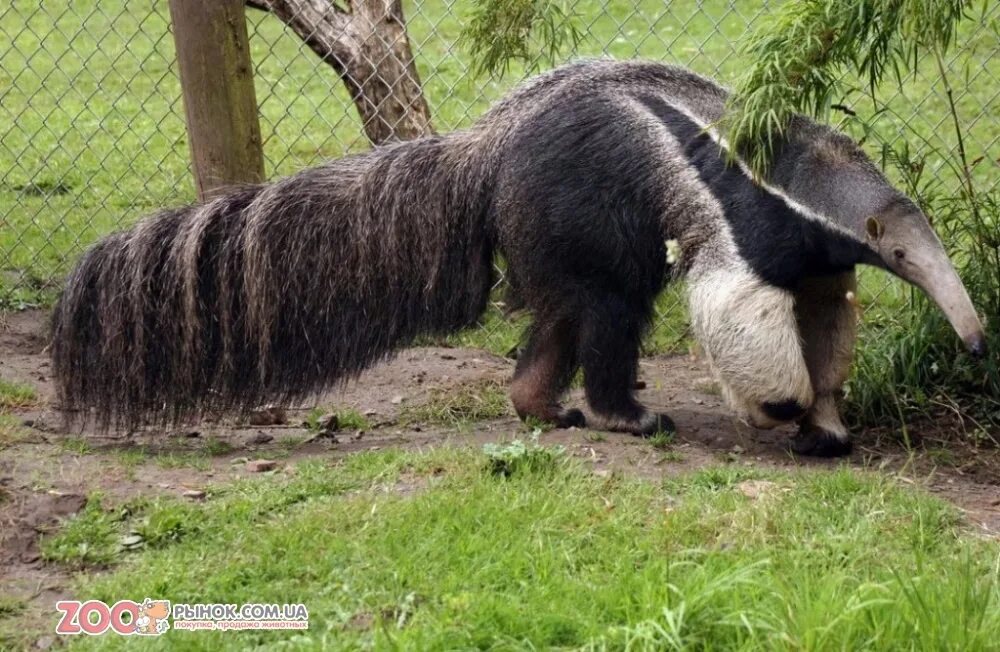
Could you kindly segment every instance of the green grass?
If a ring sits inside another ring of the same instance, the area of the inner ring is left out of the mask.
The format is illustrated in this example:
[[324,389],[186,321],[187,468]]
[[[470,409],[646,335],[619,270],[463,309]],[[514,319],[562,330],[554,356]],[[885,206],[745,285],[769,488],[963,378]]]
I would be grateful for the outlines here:
[[149,450],[143,446],[131,447],[116,448],[111,452],[113,460],[122,471],[127,479],[134,480],[137,476],[138,469],[153,457]]
[[318,432],[322,429],[323,425],[330,416],[336,416],[337,430],[352,431],[369,431],[373,428],[370,420],[354,408],[348,408],[331,410],[320,408],[315,408],[306,415],[304,422],[306,428],[312,432]]
[[163,469],[190,468],[201,471],[208,471],[211,467],[211,458],[202,451],[185,451],[183,452],[172,452],[159,454],[154,457],[154,461],[157,466]]
[[343,429],[350,430],[357,430],[366,431],[371,429],[372,425],[369,419],[355,409],[351,408],[336,411],[339,426]]
[[463,427],[475,422],[501,418],[510,414],[506,385],[493,381],[482,381],[473,383],[466,383],[456,387],[444,389],[436,387],[427,401],[420,404],[407,406],[400,412],[399,421],[405,425],[436,425],[458,427]]
[[654,448],[661,451],[667,451],[672,447],[675,441],[675,434],[677,433],[660,431],[655,433],[648,439],[648,443]]
[[95,494],[90,496],[84,509],[66,522],[63,528],[53,536],[43,536],[40,542],[40,550],[43,559],[76,568],[101,567],[111,564],[117,557],[119,536],[118,527],[120,517],[113,512],[104,509],[101,495]]
[[[228,442],[209,435],[194,449],[171,450],[167,449],[158,450],[143,446],[116,447],[108,451],[115,465],[122,470],[127,478],[135,479],[138,469],[149,462],[163,469],[190,468],[202,471],[208,471],[212,465],[212,458],[228,455],[236,449]],[[74,452],[76,447],[87,442],[72,442],[63,446]],[[84,453],[92,452],[92,448],[86,447],[80,452]]]
[[36,404],[38,399],[37,393],[34,387],[23,383],[12,382],[0,379],[0,413],[7,412],[12,409],[30,407]]
[[487,460],[486,468],[489,473],[496,476],[509,477],[519,475],[528,475],[549,472],[554,469],[565,451],[562,446],[546,447],[537,443],[542,430],[534,430],[528,442],[518,438],[503,444],[487,444],[482,448]]
[[20,643],[29,644],[29,640],[23,638],[23,628],[12,624],[15,618],[26,610],[28,604],[25,600],[9,596],[0,596],[0,649],[15,649]]
[[233,451],[234,449],[233,445],[226,441],[219,439],[216,437],[206,437],[204,444],[204,450],[207,455],[215,457],[227,454]]
[[0,597],[0,618],[16,615],[24,610],[25,606],[25,602],[19,599],[3,596],[5,597]]
[[676,450],[668,449],[666,450],[660,449],[661,453],[658,457],[658,463],[661,464],[667,462],[671,462],[678,463],[682,462],[686,459],[684,455]]
[[59,445],[62,451],[76,455],[86,455],[94,452],[94,448],[86,438],[79,436],[67,436],[59,441]]
[[209,437],[204,441],[204,445],[192,450],[160,452],[153,457],[155,464],[161,468],[167,469],[187,467],[202,471],[210,469],[212,465],[212,458],[229,454],[234,450],[233,446],[227,442],[214,437]]
[[[300,464],[293,477],[246,480],[215,490],[203,504],[164,499],[145,503],[123,518],[95,502],[42,547],[48,556],[72,565],[117,563],[109,573],[79,575],[73,594],[103,600],[162,598],[178,602],[304,602],[310,611],[310,629],[290,639],[288,633],[167,633],[157,643],[167,649],[220,650],[271,647],[281,640],[298,649],[716,649],[720,650],[919,649],[990,650],[1000,635],[1000,545],[964,534],[953,507],[878,474],[849,470],[776,472],[726,466],[676,477],[659,484],[614,474],[599,478],[556,452],[519,454],[534,461],[498,475],[493,454],[445,448],[419,454],[390,450],[352,456],[331,467],[319,460]],[[123,649],[130,641],[111,636],[70,640],[72,647]],[[750,500],[738,488],[747,479],[768,479],[777,489]],[[138,527],[146,527],[147,544],[129,553],[114,543]]]
[[20,419],[7,414],[0,413],[0,451],[1,451],[23,441],[29,436],[26,430],[22,426]]

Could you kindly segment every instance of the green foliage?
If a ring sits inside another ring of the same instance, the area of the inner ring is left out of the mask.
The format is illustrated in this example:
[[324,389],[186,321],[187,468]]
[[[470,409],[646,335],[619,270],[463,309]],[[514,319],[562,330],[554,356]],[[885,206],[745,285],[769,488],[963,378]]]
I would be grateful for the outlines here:
[[738,82],[725,119],[729,142],[733,144],[733,152],[741,152],[756,173],[765,175],[769,166],[775,140],[783,133],[794,113],[801,112],[821,117],[827,113],[846,70],[854,71],[866,78],[872,93],[890,68],[901,81],[905,70],[913,70],[922,54],[943,52],[953,42],[957,24],[966,14],[973,0],[861,0],[854,2],[839,0],[804,0],[784,3],[764,19],[742,49],[742,57],[749,66]]
[[543,59],[550,65],[554,65],[563,49],[576,47],[582,39],[573,5],[565,0],[474,0],[472,13],[461,36],[461,40],[472,53],[474,70],[479,74],[488,73],[496,77],[506,74],[512,61],[521,61],[527,70],[537,69]]
[[536,429],[527,443],[519,438],[505,444],[487,444],[483,446],[483,451],[487,458],[487,470],[493,475],[507,477],[524,474],[551,472],[566,453],[562,446],[546,447],[538,444],[538,438],[542,431]]

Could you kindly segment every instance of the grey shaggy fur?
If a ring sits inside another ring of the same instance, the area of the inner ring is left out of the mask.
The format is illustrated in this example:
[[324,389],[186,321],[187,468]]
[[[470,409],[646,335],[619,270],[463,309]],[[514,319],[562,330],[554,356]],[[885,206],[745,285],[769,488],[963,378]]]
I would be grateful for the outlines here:
[[352,376],[420,333],[447,332],[473,324],[484,308],[491,282],[492,249],[486,221],[488,168],[470,150],[468,137],[451,136],[392,146],[331,162],[270,185],[247,188],[203,205],[162,212],[100,242],[84,256],[69,279],[54,314],[52,355],[61,405],[68,411],[93,408],[98,425],[134,427],[145,418],[174,421],[201,411],[244,411],[266,401],[291,401]]

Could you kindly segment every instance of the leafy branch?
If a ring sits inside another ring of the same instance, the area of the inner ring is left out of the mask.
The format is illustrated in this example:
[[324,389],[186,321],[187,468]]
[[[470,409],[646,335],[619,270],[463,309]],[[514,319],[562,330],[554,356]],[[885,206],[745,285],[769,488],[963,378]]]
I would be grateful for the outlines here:
[[473,0],[472,15],[461,36],[461,40],[471,52],[475,73],[498,77],[507,73],[512,61],[522,61],[528,69],[536,68],[540,58],[554,64],[565,47],[576,48],[584,37],[578,26],[571,2],[564,0]]
[[783,134],[794,114],[800,112],[820,116],[827,112],[846,72],[853,71],[865,79],[873,91],[890,69],[901,82],[904,70],[915,70],[920,57],[928,53],[940,56],[954,41],[956,28],[974,0],[801,0],[782,4],[753,34],[743,49],[743,57],[751,66],[738,82],[728,108],[725,127],[734,150],[742,153],[756,174],[766,174],[777,142]]

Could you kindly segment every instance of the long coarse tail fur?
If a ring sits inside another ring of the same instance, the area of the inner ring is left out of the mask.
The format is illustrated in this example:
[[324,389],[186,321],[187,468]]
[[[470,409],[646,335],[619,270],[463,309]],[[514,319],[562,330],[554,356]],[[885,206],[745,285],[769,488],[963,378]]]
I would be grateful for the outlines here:
[[68,414],[93,418],[99,427],[134,427],[146,422],[174,422],[199,413],[246,411],[265,402],[293,402],[350,378],[419,335],[450,332],[473,324],[485,307],[492,280],[493,238],[489,216],[490,167],[477,153],[474,133],[466,132],[390,146],[334,161],[270,185],[244,188],[208,203],[159,213],[101,241],[87,252],[68,280],[53,316],[52,358],[60,405]]

